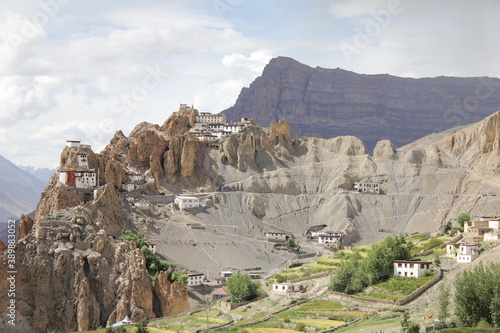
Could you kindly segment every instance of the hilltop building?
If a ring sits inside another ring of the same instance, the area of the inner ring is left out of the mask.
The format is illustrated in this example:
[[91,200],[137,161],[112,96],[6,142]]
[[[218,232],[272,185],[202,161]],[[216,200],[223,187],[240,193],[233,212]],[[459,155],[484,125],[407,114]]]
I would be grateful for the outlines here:
[[83,188],[91,188],[97,186],[97,180],[96,173],[94,169],[84,169],[80,170],[66,169],[59,169],[59,182],[65,185],[70,187]]
[[232,134],[241,132],[247,126],[255,124],[254,120],[249,118],[243,117],[239,122],[233,123],[228,123],[225,114],[214,114],[206,112],[198,112],[198,110],[188,106],[185,104],[181,104],[179,111],[189,111],[193,110],[195,113],[195,120],[190,132],[200,140],[209,142],[209,147],[215,148],[219,147],[220,141]]
[[80,141],[74,140],[67,140],[66,145],[71,149],[77,149],[77,168],[63,168],[59,169],[59,182],[69,187],[82,188],[92,188],[97,186],[97,175],[95,169],[89,169],[88,158],[88,154],[81,149],[91,149],[91,145],[83,145]]

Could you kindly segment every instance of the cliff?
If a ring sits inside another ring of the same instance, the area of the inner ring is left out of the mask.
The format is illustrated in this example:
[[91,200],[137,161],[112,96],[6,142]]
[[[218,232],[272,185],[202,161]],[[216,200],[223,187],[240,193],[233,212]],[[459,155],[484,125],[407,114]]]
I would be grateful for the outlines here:
[[[187,293],[183,285],[162,282],[153,287],[145,266],[144,256],[134,243],[115,243],[113,237],[109,236],[92,217],[92,212],[83,206],[77,206],[55,215],[47,215],[40,219],[33,230],[16,243],[16,284],[15,295],[17,315],[16,326],[9,325],[9,332],[54,332],[86,331],[117,322],[128,315],[133,322],[138,322],[145,318],[155,318],[154,308],[166,303],[172,303],[169,307],[161,309],[160,316],[174,315],[187,310]],[[7,270],[3,270],[0,274],[0,289],[8,290]],[[9,298],[3,296],[0,301],[0,309],[5,309],[9,302]],[[6,328],[6,319],[3,314],[0,318],[0,324]]]
[[279,57],[271,60],[262,73],[248,88],[243,88],[233,107],[223,111],[231,122],[244,117],[254,118],[259,125],[266,126],[271,122],[285,117],[291,125],[291,132],[300,136],[327,138],[343,135],[353,135],[362,140],[371,152],[378,141],[388,139],[397,147],[410,143],[424,136],[478,121],[500,109],[500,79],[444,77],[413,79],[384,75],[364,75],[340,69],[312,68],[287,57]]

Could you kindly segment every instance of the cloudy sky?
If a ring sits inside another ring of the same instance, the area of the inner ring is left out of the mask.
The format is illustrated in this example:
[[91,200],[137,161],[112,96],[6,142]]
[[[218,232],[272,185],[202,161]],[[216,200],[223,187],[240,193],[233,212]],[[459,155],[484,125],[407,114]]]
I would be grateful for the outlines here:
[[45,167],[56,167],[66,139],[79,139],[92,145],[95,151],[100,151],[119,128],[127,135],[141,120],[161,124],[181,103],[192,104],[200,110],[216,113],[232,105],[242,87],[247,86],[258,76],[270,59],[279,55],[292,57],[312,67],[341,68],[367,74],[384,73],[407,77],[458,76],[500,76],[500,45],[498,41],[500,2],[495,0],[270,0],[32,0],[0,0],[0,154],[17,164]]

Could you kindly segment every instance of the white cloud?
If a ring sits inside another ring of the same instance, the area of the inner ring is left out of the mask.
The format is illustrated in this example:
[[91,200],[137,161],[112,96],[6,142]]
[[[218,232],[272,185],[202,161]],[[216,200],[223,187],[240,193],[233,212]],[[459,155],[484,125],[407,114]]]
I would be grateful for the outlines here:
[[230,55],[226,55],[222,60],[222,64],[227,67],[234,68],[244,68],[249,70],[252,74],[256,75],[260,75],[263,69],[267,63],[271,60],[273,56],[269,52],[265,50],[259,50],[251,53],[249,57],[239,53],[233,53]]

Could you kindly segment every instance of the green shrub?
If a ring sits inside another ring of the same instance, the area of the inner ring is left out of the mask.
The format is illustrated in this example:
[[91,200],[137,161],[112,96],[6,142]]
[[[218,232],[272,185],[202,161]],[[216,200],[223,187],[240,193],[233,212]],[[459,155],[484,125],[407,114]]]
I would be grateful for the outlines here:
[[439,246],[443,244],[443,241],[435,238],[432,238],[424,247],[424,251],[426,251],[434,248]]

